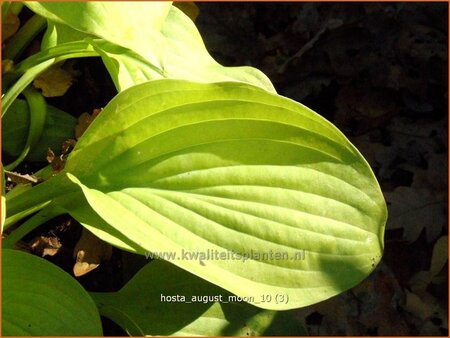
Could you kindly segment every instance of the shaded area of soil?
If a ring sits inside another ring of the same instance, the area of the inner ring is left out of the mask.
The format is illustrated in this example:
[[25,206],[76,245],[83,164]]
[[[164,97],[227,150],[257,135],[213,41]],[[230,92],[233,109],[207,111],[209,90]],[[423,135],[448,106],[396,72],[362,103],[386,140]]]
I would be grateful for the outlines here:
[[261,69],[273,82],[278,92],[306,105],[334,123],[360,150],[374,169],[388,203],[390,218],[386,229],[384,258],[375,273],[353,289],[329,300],[297,311],[298,317],[312,335],[447,335],[448,329],[447,317],[448,297],[447,263],[435,281],[421,286],[417,275],[429,270],[433,260],[447,252],[433,254],[436,242],[448,234],[447,213],[448,131],[448,71],[447,67],[448,5],[444,3],[225,3],[199,3],[200,13],[197,23],[208,49],[219,62],[228,66],[249,65]]

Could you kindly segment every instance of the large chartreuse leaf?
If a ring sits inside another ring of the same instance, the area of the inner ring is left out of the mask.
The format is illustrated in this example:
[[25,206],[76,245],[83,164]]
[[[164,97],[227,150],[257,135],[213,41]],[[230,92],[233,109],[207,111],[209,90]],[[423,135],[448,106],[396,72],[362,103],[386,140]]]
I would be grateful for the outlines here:
[[260,71],[251,67],[223,67],[210,56],[194,23],[180,10],[168,2],[91,2],[60,3],[56,2],[27,2],[26,5],[49,20],[49,26],[44,39],[43,48],[72,41],[78,41],[84,38],[101,37],[103,42],[95,44],[96,50],[102,58],[111,75],[118,90],[123,90],[133,85],[150,80],[164,78],[176,78],[203,82],[238,81],[253,84],[269,91],[275,91],[269,79]]
[[[357,284],[372,271],[382,256],[386,207],[381,191],[369,166],[360,154],[334,126],[307,108],[295,102],[246,84],[232,83],[203,84],[177,80],[156,80],[133,87],[121,93],[107,105],[79,141],[70,156],[63,172],[27,192],[27,199],[18,197],[7,200],[10,220],[14,215],[53,198],[53,203],[59,204],[102,239],[125,249],[143,254],[149,251],[159,253],[172,263],[261,307],[269,309],[291,309],[324,300]],[[76,189],[67,177],[80,188]]]
[[94,302],[87,292],[69,275],[64,271],[41,258],[16,250],[2,249],[2,335],[7,336],[71,336],[97,336],[103,334],[99,314]]
[[268,310],[262,310],[246,303],[236,301],[235,296],[222,289],[180,269],[167,262],[156,260],[143,267],[120,291],[111,293],[90,293],[100,309],[101,314],[116,322],[129,334],[133,336],[155,335],[160,336],[227,336],[231,335],[244,336],[249,335],[253,336],[264,334],[269,327],[279,335],[284,334],[298,335],[305,333],[300,324],[292,320],[286,312],[279,313]]
[[[112,244],[134,243],[136,252],[176,252],[173,263],[262,307],[270,309],[289,309],[321,301],[355,285],[371,272],[381,258],[386,210],[385,203],[371,169],[359,153],[334,126],[302,105],[251,86],[236,83],[198,84],[184,81],[160,80],[133,87],[118,95],[94,122],[79,142],[67,162],[66,169],[72,180],[79,185],[92,209],[115,230],[117,240],[106,238]],[[261,303],[261,298],[270,295],[272,302]]]

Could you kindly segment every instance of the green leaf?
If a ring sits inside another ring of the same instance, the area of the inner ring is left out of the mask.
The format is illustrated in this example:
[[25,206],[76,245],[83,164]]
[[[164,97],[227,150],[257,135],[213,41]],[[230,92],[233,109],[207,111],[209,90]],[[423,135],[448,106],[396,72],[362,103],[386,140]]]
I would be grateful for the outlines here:
[[[357,284],[372,271],[382,256],[386,206],[378,184],[369,166],[360,154],[332,124],[302,105],[249,85],[234,83],[203,84],[172,80],[158,80],[138,85],[119,94],[96,119],[78,143],[68,160],[65,169],[72,181],[80,187],[92,209],[114,229],[118,243],[133,243],[138,252],[174,252],[178,258],[170,262],[262,307],[269,309],[289,309],[308,305],[331,297]],[[257,304],[262,295],[270,295],[273,301]],[[111,237],[104,239],[115,245]],[[217,254],[224,259],[212,259]],[[95,233],[101,238],[104,231]]]
[[72,335],[79,336],[98,336],[102,334],[102,329],[99,314],[94,302],[89,295],[70,275],[43,259],[20,251],[3,249],[2,254],[2,334],[6,336],[68,336]]
[[94,38],[94,36],[86,33],[81,32],[70,27],[66,25],[62,24],[56,22],[48,21],[48,26],[41,43],[41,50],[43,50],[63,44],[72,42],[83,41],[88,37],[90,38]]
[[43,62],[26,69],[23,75],[11,86],[6,93],[2,98],[1,104],[2,110],[2,116],[3,118],[14,101],[22,92],[37,76],[43,72],[53,64],[54,59],[49,59]]
[[97,41],[89,40],[101,57],[116,87],[119,92],[125,89],[150,80],[164,77],[163,72],[138,54],[131,50],[105,41]]
[[[44,2],[26,3],[27,6],[36,13],[54,22],[65,24],[81,32],[100,37],[117,45],[129,48],[139,45],[138,49],[153,63],[158,64],[161,62],[154,46],[158,46],[161,42],[163,38],[159,32],[171,7],[171,2],[113,2],[109,3],[94,1],[85,3],[77,2],[68,3],[54,2]],[[143,40],[144,37],[148,39]]]
[[[76,119],[70,115],[50,105],[47,105],[47,112],[44,129],[41,136],[34,147],[30,151],[27,157],[27,160],[45,162],[46,160],[47,149],[50,148],[55,151],[59,151],[63,142],[70,138],[74,138],[74,130],[76,123]],[[10,108],[11,112],[5,116],[2,122],[2,150],[9,155],[15,157],[20,154],[25,145],[28,133],[30,115],[26,101],[20,99],[16,99]]]
[[21,163],[29,153],[30,149],[34,148],[41,137],[45,124],[47,113],[47,105],[44,98],[41,93],[34,89],[29,87],[23,91],[23,95],[25,96],[30,114],[29,119],[29,125],[27,138],[23,149],[20,155],[13,162],[8,164],[4,169],[10,170],[14,169],[17,165]]
[[25,4],[35,12],[51,20],[42,45],[46,47],[83,38],[79,32],[86,33],[85,38],[91,39],[94,35],[101,38],[106,42],[96,46],[119,91],[144,81],[165,78],[174,78],[205,82],[234,81],[249,83],[275,93],[274,88],[269,79],[260,71],[251,67],[223,67],[210,56],[194,23],[181,11],[167,2],[112,2],[108,3],[91,1],[86,3],[78,2],[69,3],[47,2],[28,2]]
[[[164,261],[156,260],[144,266],[120,291],[113,293],[91,293],[102,315],[106,316],[117,323],[130,335],[185,336],[247,336],[262,335],[272,324],[275,317],[283,317],[284,313],[278,313],[267,310],[262,310],[242,302],[237,302],[232,294]],[[277,334],[300,334],[301,327],[297,326],[297,331],[278,326],[271,328],[276,330]]]
[[5,177],[4,168],[2,164],[1,165],[1,186],[0,205],[0,234],[3,234],[3,230],[6,218],[6,207],[5,188]]
[[[34,12],[52,21],[65,24],[79,31],[97,36],[114,43],[129,48],[130,45],[135,45],[140,36],[155,37],[155,32],[160,30],[171,7],[171,2],[130,2],[120,1],[108,3],[97,1],[83,3],[79,2],[71,2],[67,3],[59,2],[44,2],[24,3]],[[157,40],[153,40],[144,42],[140,41],[141,49],[148,51],[153,47],[152,42],[157,42]],[[135,36],[138,31],[139,36]]]

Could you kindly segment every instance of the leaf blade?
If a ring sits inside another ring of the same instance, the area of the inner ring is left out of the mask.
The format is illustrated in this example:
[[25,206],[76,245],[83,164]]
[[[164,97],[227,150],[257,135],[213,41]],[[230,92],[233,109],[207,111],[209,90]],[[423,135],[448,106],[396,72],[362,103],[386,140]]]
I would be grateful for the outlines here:
[[8,335],[102,335],[102,330],[99,314],[92,300],[84,289],[66,273],[42,259],[16,250],[2,249],[3,263],[2,292],[2,322],[3,334]]
[[[90,293],[99,307],[102,314],[113,320],[131,335],[186,336],[200,336],[261,335],[272,325],[273,319],[277,316],[281,319],[288,316],[270,311],[260,309],[241,302],[229,302],[231,294],[188,273],[164,261],[157,260],[147,264],[119,291],[115,293]],[[277,327],[279,334],[298,334],[300,329],[297,325],[297,331],[283,327]],[[178,296],[179,301],[166,301]],[[128,299],[136,300],[134,304],[129,304]],[[171,315],[167,316],[168,311]]]
[[[245,261],[237,259],[180,259],[170,262],[240,296],[254,298],[263,294],[288,295],[289,304],[256,304],[267,309],[291,309],[324,300],[353,286],[370,273],[381,258],[386,208],[380,189],[366,161],[341,133],[329,123],[303,106],[248,85],[234,83],[202,84],[171,80],[160,80],[139,85],[121,93],[92,124],[69,158],[66,168],[72,181],[79,186],[91,207],[125,239],[136,244],[141,255],[147,251],[174,252],[181,258],[186,250],[192,253],[218,252],[225,255],[231,252],[260,254]],[[295,253],[306,250],[306,258],[295,260]],[[268,252],[282,254],[282,258],[262,256]]]

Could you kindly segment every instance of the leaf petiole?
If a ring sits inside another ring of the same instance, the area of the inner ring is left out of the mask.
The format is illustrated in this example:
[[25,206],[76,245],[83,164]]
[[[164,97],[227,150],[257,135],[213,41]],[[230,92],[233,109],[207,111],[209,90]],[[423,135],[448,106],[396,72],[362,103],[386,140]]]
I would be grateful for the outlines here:
[[16,160],[10,164],[5,166],[5,170],[12,170],[19,164],[23,161],[28,154],[31,148],[35,146],[39,139],[44,129],[45,122],[46,118],[47,110],[46,102],[41,93],[34,89],[29,87],[23,91],[23,93],[29,106],[30,116],[30,123],[28,135],[25,146],[22,152]]
[[[31,56],[18,64],[15,70],[8,79],[10,83],[20,76],[19,80],[13,84],[2,98],[2,118],[5,114],[12,103],[17,97],[38,75],[54,64],[56,58],[60,61],[67,59],[81,57],[89,57],[100,56],[89,43],[84,41],[78,41],[63,44],[45,50]],[[3,83],[3,88],[8,87],[9,83]]]
[[8,59],[12,60],[19,56],[24,49],[36,36],[46,25],[46,19],[38,15],[34,15],[20,28],[18,32],[11,37],[6,46],[3,52],[3,59]]
[[46,61],[57,57],[59,62],[60,61],[67,59],[79,57],[88,57],[99,56],[98,52],[96,52],[92,45],[86,41],[76,41],[62,44],[46,49],[29,57],[23,61],[19,63],[15,69],[15,73],[20,74],[25,72],[32,67],[36,66]]
[[37,213],[22,224],[15,230],[4,239],[2,241],[2,247],[12,249],[15,243],[16,243],[20,240],[27,234],[33,230],[40,225],[55,217],[65,213],[63,209],[53,205],[45,208]]

